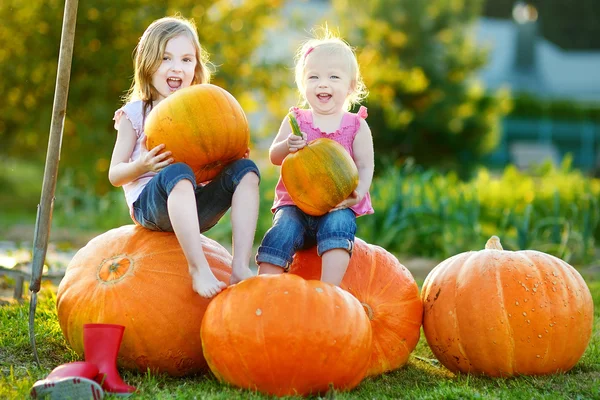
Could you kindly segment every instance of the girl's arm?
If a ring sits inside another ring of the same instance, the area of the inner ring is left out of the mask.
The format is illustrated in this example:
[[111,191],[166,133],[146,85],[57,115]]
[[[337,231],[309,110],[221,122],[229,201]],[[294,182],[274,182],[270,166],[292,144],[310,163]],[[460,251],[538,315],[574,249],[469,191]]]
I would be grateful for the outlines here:
[[374,172],[374,154],[373,141],[371,131],[368,125],[364,119],[360,119],[360,128],[354,140],[353,145],[354,158],[359,174],[359,183],[354,192],[357,192],[358,198],[357,204],[361,201],[370,189]]
[[372,181],[374,170],[374,155],[372,135],[368,124],[361,118],[359,130],[353,142],[353,146],[354,160],[358,170],[359,180],[358,186],[349,197],[338,204],[332,211],[351,207],[360,203],[370,188]]
[[269,153],[270,161],[275,165],[281,165],[284,159],[288,154],[296,151],[306,146],[306,135],[304,132],[302,138],[293,134],[291,128],[288,115],[286,115],[282,122],[277,135],[270,146]]
[[170,151],[158,154],[165,146],[161,144],[148,151],[144,148],[140,157],[134,161],[129,160],[135,146],[137,136],[131,123],[127,118],[120,118],[118,129],[117,137],[111,160],[109,171],[109,179],[112,184],[117,187],[124,185],[134,180],[143,174],[150,171],[156,172],[173,162],[172,158],[166,159],[171,155]]

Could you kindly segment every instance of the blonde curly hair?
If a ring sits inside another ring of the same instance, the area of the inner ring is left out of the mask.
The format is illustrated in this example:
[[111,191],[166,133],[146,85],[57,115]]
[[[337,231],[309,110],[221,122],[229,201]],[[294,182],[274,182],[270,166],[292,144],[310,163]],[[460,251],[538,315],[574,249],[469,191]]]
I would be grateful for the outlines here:
[[348,66],[349,74],[352,80],[352,92],[346,100],[345,107],[347,111],[354,105],[359,103],[367,97],[368,91],[363,81],[362,77],[354,49],[336,33],[331,31],[327,26],[313,29],[313,38],[307,40],[301,44],[295,55],[295,80],[301,99],[302,106],[307,106],[307,101],[303,95],[305,88],[304,78],[306,62],[307,58],[316,56],[320,54],[333,55],[346,60]]

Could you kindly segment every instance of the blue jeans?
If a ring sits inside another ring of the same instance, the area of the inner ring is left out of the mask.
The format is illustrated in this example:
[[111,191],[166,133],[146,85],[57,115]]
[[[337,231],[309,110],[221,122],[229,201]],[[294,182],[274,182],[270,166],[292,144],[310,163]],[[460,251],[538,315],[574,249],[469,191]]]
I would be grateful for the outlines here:
[[193,185],[195,194],[197,211],[201,232],[207,231],[217,223],[231,206],[232,198],[237,186],[243,177],[248,173],[254,172],[260,177],[259,171],[255,163],[248,159],[240,159],[228,165],[212,180],[204,186],[197,186],[193,171],[187,164],[181,163],[172,164],[164,168],[148,182],[138,198],[133,204],[134,217],[140,225],[151,230],[172,232],[173,228],[168,214],[167,199],[176,184],[183,179],[189,180]]
[[356,216],[351,209],[344,209],[331,212],[319,217],[307,215],[295,206],[291,205],[278,208],[274,214],[272,227],[266,232],[261,244],[258,249],[256,259],[257,264],[264,262],[279,266],[287,271],[293,260],[293,256],[296,251],[317,245],[317,251],[319,256],[331,249],[346,249],[351,255],[356,231]]

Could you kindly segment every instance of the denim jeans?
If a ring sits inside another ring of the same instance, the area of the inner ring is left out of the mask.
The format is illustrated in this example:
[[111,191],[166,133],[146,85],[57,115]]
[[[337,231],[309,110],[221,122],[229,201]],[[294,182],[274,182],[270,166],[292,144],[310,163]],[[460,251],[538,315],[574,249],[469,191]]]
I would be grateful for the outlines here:
[[217,223],[231,206],[232,198],[237,186],[243,177],[248,173],[254,172],[260,177],[259,171],[255,163],[248,159],[240,159],[228,165],[212,180],[204,186],[196,186],[194,172],[187,164],[181,163],[172,164],[164,168],[148,182],[138,198],[133,204],[134,216],[136,221],[142,226],[151,230],[172,232],[173,228],[168,215],[167,202],[168,197],[176,184],[183,179],[189,180],[193,185],[195,194],[197,211],[201,232],[207,231]]
[[287,271],[293,260],[293,256],[296,251],[317,245],[317,251],[319,256],[331,249],[345,249],[351,254],[353,248],[356,229],[356,217],[352,209],[344,209],[331,212],[319,217],[307,215],[295,206],[291,205],[281,207],[276,210],[273,217],[273,225],[266,233],[258,249],[256,259],[257,264],[265,262],[282,267]]

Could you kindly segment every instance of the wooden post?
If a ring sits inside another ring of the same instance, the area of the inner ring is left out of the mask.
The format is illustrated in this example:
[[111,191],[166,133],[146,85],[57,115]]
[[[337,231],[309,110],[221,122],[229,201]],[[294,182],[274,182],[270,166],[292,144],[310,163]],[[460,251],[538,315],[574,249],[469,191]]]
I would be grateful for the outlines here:
[[34,320],[37,303],[37,294],[40,288],[43,269],[49,238],[60,154],[70,78],[77,12],[78,0],[66,0],[64,12],[59,55],[57,75],[49,139],[40,204],[38,205],[35,229],[33,249],[32,271],[29,289],[31,294],[29,313],[29,330],[30,340],[36,362],[40,364],[35,342]]

